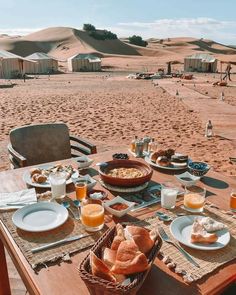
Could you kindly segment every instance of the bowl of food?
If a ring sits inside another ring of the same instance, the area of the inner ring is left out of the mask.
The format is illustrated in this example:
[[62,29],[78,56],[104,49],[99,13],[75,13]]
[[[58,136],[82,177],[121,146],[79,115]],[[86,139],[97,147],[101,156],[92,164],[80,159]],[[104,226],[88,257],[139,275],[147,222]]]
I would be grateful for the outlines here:
[[210,169],[210,165],[204,162],[197,162],[189,161],[188,166],[188,170],[190,173],[191,174],[195,176],[201,177],[205,175],[209,170]]
[[128,154],[124,153],[116,153],[112,155],[113,159],[114,160],[118,159],[125,160],[129,159],[129,158]]
[[127,201],[119,196],[118,196],[113,199],[103,203],[106,210],[113,215],[117,217],[121,217],[128,213],[134,206],[135,204],[136,203]]
[[106,198],[108,194],[105,191],[96,189],[91,189],[93,190],[89,191],[88,196],[90,198],[93,200],[101,200]]
[[105,183],[116,186],[127,187],[133,187],[141,185],[147,182],[151,179],[153,171],[149,166],[141,162],[133,160],[114,160],[106,162],[106,165],[99,166],[99,173],[101,178]]
[[200,180],[200,177],[198,176],[193,175],[188,172],[184,172],[184,173],[177,175],[175,175],[175,176],[180,183],[186,187],[188,187],[196,184],[196,182]]
[[83,169],[87,168],[93,163],[94,159],[90,159],[90,158],[84,155],[85,156],[76,157],[75,160],[78,165],[78,169]]

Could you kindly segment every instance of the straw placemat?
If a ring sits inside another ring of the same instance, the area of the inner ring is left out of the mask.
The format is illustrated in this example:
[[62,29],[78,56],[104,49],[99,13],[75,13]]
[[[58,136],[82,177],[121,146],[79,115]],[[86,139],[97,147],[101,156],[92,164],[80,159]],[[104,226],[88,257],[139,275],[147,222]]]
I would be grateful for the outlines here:
[[[233,216],[227,215],[227,213],[220,210],[210,205],[205,205],[204,210],[204,215],[211,217],[216,220],[223,223],[228,227],[231,237],[229,244],[225,247],[221,249],[217,250],[206,251],[198,250],[187,247],[181,245],[189,254],[193,256],[194,260],[200,265],[200,268],[197,268],[188,261],[174,246],[163,241],[163,243],[160,254],[161,254],[163,262],[171,269],[177,273],[183,276],[184,281],[190,283],[199,279],[213,271],[217,268],[226,263],[236,258],[236,220]],[[138,225],[142,225],[150,229],[156,228],[157,224],[161,225],[169,236],[171,238],[172,236],[169,229],[169,223],[165,223],[159,220],[158,217],[153,217],[141,222],[138,222]],[[173,219],[177,217],[177,213],[187,213],[183,209],[177,208],[170,213],[170,211],[167,212],[168,215],[172,215]]]
[[105,232],[107,228],[106,226],[100,231],[96,233],[91,236],[83,238],[77,241],[70,242],[63,245],[42,251],[33,254],[31,251],[32,248],[38,247],[48,243],[54,242],[59,240],[73,236],[83,234],[89,234],[84,229],[84,228],[80,221],[75,220],[70,217],[68,219],[63,225],[51,231],[35,233],[31,232],[27,232],[16,228],[12,221],[12,215],[15,213],[11,211],[12,212],[4,212],[0,213],[0,218],[4,224],[7,228],[14,240],[29,263],[33,269],[38,270],[42,267],[47,267],[49,262],[54,262],[59,260],[64,261],[70,260],[70,254],[87,248],[95,243],[101,235]]

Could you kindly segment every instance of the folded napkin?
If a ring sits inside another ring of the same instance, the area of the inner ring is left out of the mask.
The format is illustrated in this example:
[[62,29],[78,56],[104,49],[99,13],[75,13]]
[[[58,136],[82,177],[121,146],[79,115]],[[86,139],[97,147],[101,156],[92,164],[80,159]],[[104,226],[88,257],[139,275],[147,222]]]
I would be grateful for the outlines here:
[[36,193],[34,188],[30,189],[26,189],[21,191],[9,193],[0,193],[0,210],[8,210],[20,208],[24,206],[24,205],[28,205],[37,202],[37,198]]

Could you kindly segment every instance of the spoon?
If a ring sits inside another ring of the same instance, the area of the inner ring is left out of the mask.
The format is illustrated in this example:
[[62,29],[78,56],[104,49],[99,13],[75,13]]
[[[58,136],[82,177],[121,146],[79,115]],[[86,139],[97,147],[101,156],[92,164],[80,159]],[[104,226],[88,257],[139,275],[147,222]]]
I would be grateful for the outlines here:
[[96,166],[106,167],[108,164],[109,163],[103,162],[98,162],[100,163],[96,163]]
[[68,201],[64,201],[63,203],[62,201],[63,206],[69,211],[70,211],[70,212],[73,216],[74,219],[79,220],[80,220],[80,217],[76,215],[70,207],[70,203]]
[[159,219],[160,220],[167,222],[172,220],[172,217],[171,217],[166,214],[162,212],[156,212],[155,214]]

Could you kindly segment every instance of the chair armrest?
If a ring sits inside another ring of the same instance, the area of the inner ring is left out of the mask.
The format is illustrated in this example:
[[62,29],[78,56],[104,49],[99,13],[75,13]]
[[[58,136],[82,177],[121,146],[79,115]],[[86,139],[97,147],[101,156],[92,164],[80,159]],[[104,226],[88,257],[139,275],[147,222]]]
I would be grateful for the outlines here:
[[90,149],[91,153],[92,154],[93,154],[97,153],[97,149],[95,145],[91,143],[86,140],[79,137],[71,136],[70,135],[70,140],[78,143],[85,146],[86,147]]
[[27,159],[20,154],[16,151],[14,149],[11,144],[8,144],[8,151],[9,153],[13,158],[19,165],[21,167],[25,167],[27,162]]

